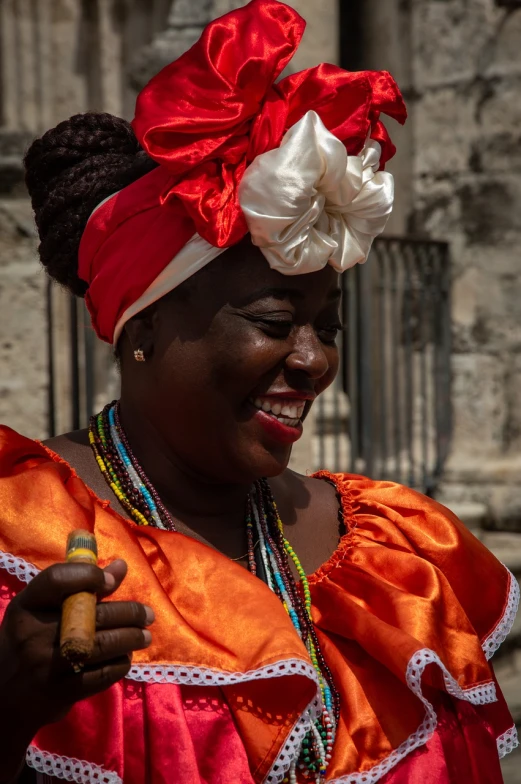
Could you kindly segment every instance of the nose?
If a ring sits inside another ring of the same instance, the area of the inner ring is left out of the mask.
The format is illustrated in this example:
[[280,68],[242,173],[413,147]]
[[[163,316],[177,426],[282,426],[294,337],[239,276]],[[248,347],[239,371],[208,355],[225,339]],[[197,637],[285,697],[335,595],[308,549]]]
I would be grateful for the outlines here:
[[317,380],[323,377],[329,370],[330,364],[323,345],[312,326],[308,325],[298,328],[294,334],[293,346],[291,352],[287,357],[286,361],[286,365],[289,370],[296,371],[300,371],[306,374],[309,378]]

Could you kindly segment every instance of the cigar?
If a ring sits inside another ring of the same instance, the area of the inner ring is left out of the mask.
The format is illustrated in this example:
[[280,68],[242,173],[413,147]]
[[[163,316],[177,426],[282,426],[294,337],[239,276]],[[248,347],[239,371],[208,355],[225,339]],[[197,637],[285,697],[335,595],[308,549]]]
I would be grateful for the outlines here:
[[[67,597],[64,601],[62,607],[60,639],[60,653],[72,666],[75,672],[80,672],[93,652],[96,627],[96,610],[97,598],[95,594],[85,592],[81,592]],[[97,544],[94,535],[87,531],[79,529],[70,533],[67,540],[66,563],[87,563],[97,565]]]

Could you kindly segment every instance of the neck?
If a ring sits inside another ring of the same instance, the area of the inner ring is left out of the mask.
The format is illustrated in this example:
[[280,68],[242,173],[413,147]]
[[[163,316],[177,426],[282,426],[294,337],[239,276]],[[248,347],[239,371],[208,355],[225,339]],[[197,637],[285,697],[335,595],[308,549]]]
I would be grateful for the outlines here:
[[251,487],[247,485],[221,483],[184,463],[170,447],[156,427],[141,411],[137,412],[132,403],[122,397],[120,404],[120,420],[135,457],[138,461],[176,523],[181,524],[204,537],[213,540],[215,531],[232,533],[239,530],[243,536],[246,503]]

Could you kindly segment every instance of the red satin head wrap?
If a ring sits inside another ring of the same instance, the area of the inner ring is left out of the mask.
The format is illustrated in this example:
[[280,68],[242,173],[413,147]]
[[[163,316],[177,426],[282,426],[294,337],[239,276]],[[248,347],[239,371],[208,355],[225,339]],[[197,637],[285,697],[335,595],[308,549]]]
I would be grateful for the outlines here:
[[278,146],[287,131],[310,110],[315,110],[328,130],[344,143],[350,156],[360,153],[368,136],[380,142],[382,167],[396,151],[379,117],[382,112],[403,123],[407,113],[397,85],[387,72],[349,73],[333,65],[322,64],[275,82],[300,43],[306,22],[292,9],[277,0],[253,0],[246,6],[217,19],[206,28],[197,44],[153,78],[138,97],[133,128],[145,152],[161,166],[123,190],[96,209],[85,230],[79,253],[79,276],[89,284],[86,300],[98,337],[112,343],[116,323],[196,232],[213,246],[227,247],[235,244],[249,231],[238,201],[238,186],[246,168],[256,156]]

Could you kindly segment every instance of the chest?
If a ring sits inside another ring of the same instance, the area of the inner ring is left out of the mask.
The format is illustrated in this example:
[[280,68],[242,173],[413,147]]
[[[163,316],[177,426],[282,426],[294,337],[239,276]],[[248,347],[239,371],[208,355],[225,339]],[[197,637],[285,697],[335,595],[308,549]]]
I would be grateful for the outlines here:
[[314,484],[311,487],[306,503],[289,503],[281,497],[278,503],[286,537],[297,555],[307,575],[312,574],[330,558],[337,548],[341,537],[345,532],[345,524],[342,516],[340,504],[334,487],[325,482],[317,480],[312,480]]
[[[269,481],[284,527],[285,536],[295,551],[306,574],[312,574],[333,554],[345,529],[340,510],[340,503],[334,487],[328,482],[291,474]],[[195,539],[222,553],[248,569],[246,525],[239,521],[232,525],[195,525],[191,522],[176,518],[176,530]],[[88,445],[71,445],[60,441],[51,445],[75,470],[79,476],[98,498],[109,503],[112,509],[123,518],[128,518],[128,514],[110,488],[99,470]],[[290,562],[295,578],[298,574]]]

